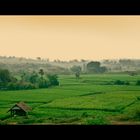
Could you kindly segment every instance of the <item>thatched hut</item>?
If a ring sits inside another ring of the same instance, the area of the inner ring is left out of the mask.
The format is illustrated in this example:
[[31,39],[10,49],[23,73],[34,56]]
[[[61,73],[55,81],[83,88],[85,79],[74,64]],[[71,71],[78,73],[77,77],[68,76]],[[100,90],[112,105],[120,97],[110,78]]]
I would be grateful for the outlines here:
[[7,111],[10,112],[11,112],[11,116],[18,115],[22,116],[26,116],[28,113],[28,112],[32,110],[32,108],[28,106],[28,105],[23,102],[18,102],[20,103],[17,103]]

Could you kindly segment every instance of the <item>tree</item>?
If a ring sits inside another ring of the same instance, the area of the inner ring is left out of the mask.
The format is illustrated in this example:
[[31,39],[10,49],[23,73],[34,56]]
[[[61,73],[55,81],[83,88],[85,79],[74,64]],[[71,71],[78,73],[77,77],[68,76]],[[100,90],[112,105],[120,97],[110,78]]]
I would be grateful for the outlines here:
[[100,62],[94,61],[92,61],[88,63],[87,66],[87,71],[90,73],[96,73],[100,72]]
[[120,64],[125,65],[131,65],[132,64],[132,60],[128,59],[120,59],[119,62]]
[[38,57],[35,59],[40,60],[41,60],[41,57]]
[[107,68],[105,66],[101,66],[103,67],[100,67],[100,73],[103,73],[107,71]]
[[40,68],[39,73],[41,76],[42,78],[44,74],[44,71],[45,70],[41,69]]
[[11,76],[9,70],[5,69],[2,70],[1,68],[0,73],[0,82],[7,83],[7,82],[11,82],[12,78],[11,80]]
[[39,88],[48,88],[50,86],[50,82],[43,78],[41,78],[38,80],[38,84]]
[[48,74],[47,76],[49,80],[51,86],[52,85],[59,85],[58,76],[55,74]]
[[87,72],[92,73],[103,73],[107,71],[107,68],[104,66],[99,66],[101,65],[100,62],[96,61],[92,61],[88,63],[87,66]]
[[30,77],[29,80],[32,84],[34,84],[38,82],[39,77],[37,73],[33,72]]
[[24,72],[22,72],[21,76],[21,80],[22,82],[25,81],[26,73]]
[[17,81],[18,80],[14,77],[12,77],[9,71],[10,70],[5,69],[1,70],[3,69],[0,69],[0,89],[8,89],[8,84],[11,83],[16,83]]
[[128,71],[128,75],[133,76],[137,75],[137,72],[135,71]]
[[71,66],[71,71],[75,73],[76,78],[79,78],[80,76],[81,71],[81,67],[79,66],[75,66],[75,64],[72,68]]
[[84,63],[87,61],[83,59],[82,60],[81,58],[81,62]]

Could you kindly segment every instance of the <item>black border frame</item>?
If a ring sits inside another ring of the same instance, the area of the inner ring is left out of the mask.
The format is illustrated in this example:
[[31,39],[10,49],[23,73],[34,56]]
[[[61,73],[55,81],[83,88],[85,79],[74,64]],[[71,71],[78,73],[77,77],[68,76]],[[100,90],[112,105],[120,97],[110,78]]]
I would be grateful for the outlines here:
[[[92,4],[83,2],[79,3],[71,3],[67,2],[62,4],[59,0],[59,3],[48,2],[44,3],[38,2],[31,3],[27,2],[27,3],[19,1],[20,2],[13,3],[15,2],[9,3],[1,3],[0,6],[0,16],[3,15],[140,15],[140,8],[139,4],[135,3],[120,3],[122,4],[113,2],[111,3],[96,2]],[[14,133],[21,135],[27,139],[27,137],[29,134],[32,138],[38,136],[38,138],[44,137],[49,139],[49,137],[53,138],[54,137],[58,138],[60,135],[60,139],[62,136],[66,139],[71,138],[75,138],[73,134],[78,136],[78,140],[81,136],[82,137],[87,139],[89,137],[93,138],[97,137],[98,138],[102,137],[105,139],[106,135],[111,137],[111,139],[117,138],[123,138],[123,137],[118,137],[118,135],[123,135],[126,137],[131,135],[134,140],[135,135],[136,136],[140,134],[139,133],[140,125],[124,125],[126,126],[101,125],[88,126],[86,125],[79,126],[75,125],[71,126],[66,125],[62,126],[63,125],[42,126],[40,125],[36,126],[26,125],[28,126],[21,125],[13,126],[7,125],[5,126],[0,126],[0,133],[5,135],[4,136],[4,137],[9,136],[11,139],[12,135],[15,139],[16,135]]]

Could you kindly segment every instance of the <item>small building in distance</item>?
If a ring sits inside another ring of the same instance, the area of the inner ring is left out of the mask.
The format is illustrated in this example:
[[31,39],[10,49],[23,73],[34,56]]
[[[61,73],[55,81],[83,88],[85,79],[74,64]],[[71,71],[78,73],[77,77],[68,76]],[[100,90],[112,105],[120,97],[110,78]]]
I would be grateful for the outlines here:
[[22,116],[27,116],[28,112],[32,110],[32,108],[28,106],[28,105],[23,102],[18,102],[20,103],[17,103],[7,111],[10,112],[11,112],[11,116],[17,115]]

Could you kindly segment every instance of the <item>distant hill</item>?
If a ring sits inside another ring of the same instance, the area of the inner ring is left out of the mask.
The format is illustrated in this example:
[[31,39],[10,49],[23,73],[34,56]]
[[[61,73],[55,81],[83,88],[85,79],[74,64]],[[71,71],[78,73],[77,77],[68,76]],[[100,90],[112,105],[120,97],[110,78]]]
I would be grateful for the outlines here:
[[[35,59],[20,57],[10,56],[8,57],[4,56],[0,56],[0,68],[7,69],[14,73],[25,71],[25,72],[28,71],[28,72],[37,71],[41,68],[43,68],[45,72],[49,73],[64,74],[71,74],[70,68],[75,65],[80,66],[81,66],[82,70],[82,72],[85,72],[87,63],[95,60],[85,60],[83,59],[79,61],[75,59],[73,60],[65,61],[59,60],[49,61],[49,59],[43,59],[39,57]],[[119,59],[109,60],[108,59],[99,61],[100,62],[102,66],[106,66],[108,70],[108,72],[116,72],[135,71],[140,71],[140,59]]]

